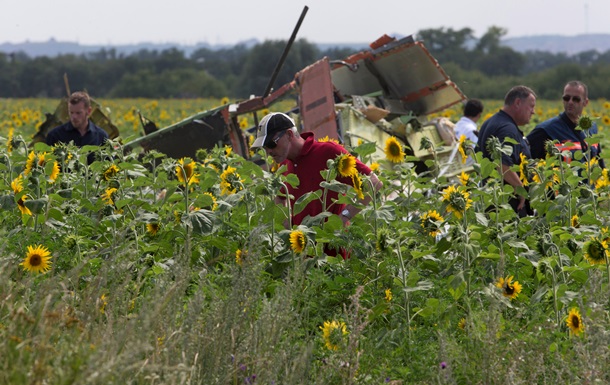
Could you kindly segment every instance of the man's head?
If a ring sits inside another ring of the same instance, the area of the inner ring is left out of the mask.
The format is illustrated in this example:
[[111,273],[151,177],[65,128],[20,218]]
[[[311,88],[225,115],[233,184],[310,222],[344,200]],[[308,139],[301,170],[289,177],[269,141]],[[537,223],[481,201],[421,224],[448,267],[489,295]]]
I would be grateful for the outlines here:
[[89,95],[85,92],[75,92],[70,95],[68,102],[68,111],[70,116],[70,120],[73,126],[78,129],[83,130],[87,128],[88,124],[88,120],[92,110]]
[[251,147],[256,148],[263,147],[269,156],[270,154],[278,164],[283,161],[289,156],[291,138],[298,138],[295,122],[286,114],[277,112],[266,115],[260,122],[257,129],[257,136]]
[[471,99],[466,102],[464,106],[463,115],[469,118],[474,121],[478,120],[483,110],[483,105],[481,101],[477,99]]
[[562,97],[565,113],[573,122],[577,123],[584,109],[587,105],[589,100],[588,97],[588,89],[586,85],[579,81],[570,81],[565,85]]
[[534,91],[528,87],[522,85],[514,87],[509,90],[505,97],[503,110],[510,115],[518,126],[519,126],[529,123],[531,117],[534,113],[536,102],[536,95]]

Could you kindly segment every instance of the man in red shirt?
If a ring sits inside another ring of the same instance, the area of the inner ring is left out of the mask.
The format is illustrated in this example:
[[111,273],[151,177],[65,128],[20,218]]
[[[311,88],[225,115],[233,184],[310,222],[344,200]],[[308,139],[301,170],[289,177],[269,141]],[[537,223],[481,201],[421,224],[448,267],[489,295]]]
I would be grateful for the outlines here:
[[[294,174],[298,177],[300,184],[295,187],[288,185],[288,193],[295,198],[290,200],[291,208],[295,207],[293,203],[306,193],[321,190],[320,184],[325,181],[320,172],[328,168],[327,161],[336,159],[340,154],[349,154],[345,148],[339,144],[331,141],[319,142],[315,139],[312,132],[299,134],[293,120],[284,113],[270,113],[263,118],[258,126],[257,137],[252,146],[254,148],[263,147],[268,155],[272,157],[276,163],[286,165],[287,169],[285,175]],[[312,201],[300,212],[292,216],[292,225],[299,225],[308,216],[312,217],[324,211],[328,211],[341,217],[344,224],[348,224],[350,219],[361,210],[353,206],[336,203],[338,196],[336,191],[326,190],[326,207],[323,207],[323,199],[316,199]],[[358,173],[368,176],[375,189],[379,190],[382,186],[381,182],[368,166],[356,159],[355,162]],[[352,178],[338,175],[336,180],[353,186]],[[366,195],[360,201],[364,206],[372,200],[370,196]],[[276,202],[284,202],[284,197],[277,197]]]

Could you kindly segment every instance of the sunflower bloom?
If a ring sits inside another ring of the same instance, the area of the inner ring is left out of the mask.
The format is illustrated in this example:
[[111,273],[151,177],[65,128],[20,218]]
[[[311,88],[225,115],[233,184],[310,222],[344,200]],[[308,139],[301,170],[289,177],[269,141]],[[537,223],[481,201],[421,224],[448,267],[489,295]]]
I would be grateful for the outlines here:
[[47,152],[44,152],[40,154],[37,156],[37,162],[38,166],[42,167],[46,164],[46,160]]
[[467,186],[470,179],[470,178],[469,174],[464,171],[462,171],[458,178],[460,182],[463,186]]
[[244,264],[244,259],[248,253],[246,250],[238,249],[235,252],[235,263],[241,266]]
[[363,188],[363,184],[360,175],[356,172],[351,175],[351,176],[353,187],[359,199],[364,199]]
[[28,175],[32,170],[36,162],[36,155],[34,151],[31,151],[28,156],[28,157],[24,171],[24,175]]
[[295,230],[290,233],[290,238],[289,236],[291,248],[295,253],[302,253],[305,249],[307,241],[307,239],[304,233],[300,230]]
[[54,161],[51,173],[49,176],[49,181],[50,183],[54,183],[57,179],[60,173],[60,169],[59,164],[57,161]]
[[391,301],[393,297],[392,292],[390,288],[389,288],[385,290],[385,299],[388,303],[389,302]]
[[153,223],[147,223],[146,226],[147,231],[150,235],[154,236],[156,235],[160,228],[160,224],[155,222]]
[[421,226],[428,235],[432,237],[436,237],[440,232],[440,228],[439,223],[443,223],[444,219],[436,210],[430,210],[420,216]]
[[186,185],[196,184],[199,183],[199,174],[196,173],[196,163],[187,157],[179,160],[175,170],[178,181]]
[[108,181],[115,177],[118,173],[119,172],[119,168],[114,164],[112,164],[104,171],[103,176],[104,180]]
[[342,177],[349,177],[353,174],[357,172],[356,167],[356,161],[355,157],[349,154],[343,154],[338,157],[336,162],[336,166],[338,174]]
[[23,191],[23,175],[21,174],[11,182],[11,187],[13,190],[14,194],[16,194],[22,191]]
[[234,194],[238,191],[242,190],[242,185],[243,181],[240,177],[235,168],[231,167],[227,167],[227,169],[222,173],[220,177],[221,181],[220,185],[221,189],[221,194],[226,195],[230,195]]
[[443,202],[447,202],[447,211],[453,212],[455,216],[459,219],[463,217],[466,210],[472,206],[472,201],[469,197],[470,193],[462,189],[455,186],[450,186],[442,191],[443,197]]
[[523,186],[528,186],[529,182],[527,166],[529,162],[528,161],[526,156],[522,153],[520,154],[520,158],[519,171],[520,169],[519,177],[522,182]]
[[584,256],[592,265],[599,264],[606,264],[606,257],[608,254],[608,243],[606,239],[601,240],[596,237],[592,237],[589,241],[585,243],[584,248]]
[[205,192],[201,195],[207,196],[211,198],[211,204],[207,206],[205,206],[209,208],[213,211],[215,211],[218,207],[217,200],[215,196],[211,193],[209,192]]
[[318,142],[331,142],[339,144],[339,141],[335,139],[331,138],[327,135],[327,136],[318,139]]
[[386,140],[385,145],[384,151],[387,159],[391,162],[396,163],[400,163],[404,161],[405,155],[401,144],[396,137],[392,136]]
[[50,268],[51,263],[50,261],[51,257],[50,252],[47,248],[42,245],[33,246],[29,245],[27,249],[26,257],[20,265],[23,266],[24,270],[37,273],[46,273]]
[[458,323],[458,328],[462,329],[460,330],[465,330],[466,326],[466,320],[465,318],[461,318]]
[[338,350],[344,336],[348,334],[347,328],[344,322],[334,321],[325,321],[324,324],[320,328],[323,333],[323,337],[326,347],[330,350]]
[[13,141],[14,129],[12,126],[9,130],[7,140],[7,152],[10,154],[12,152],[13,148]]
[[374,162],[368,167],[372,170],[370,171],[377,172],[375,171],[379,170],[379,168],[380,166],[378,162]]
[[604,168],[601,175],[595,182],[595,189],[598,190],[608,186],[610,186],[610,180],[608,174],[608,169]]
[[104,294],[103,293],[100,297],[99,302],[99,309],[101,314],[105,314],[105,309],[108,303],[107,298],[108,297]]
[[569,313],[566,322],[571,334],[577,336],[584,332],[584,326],[579,310],[576,308],[572,308]]
[[109,205],[114,205],[114,200],[116,196],[116,194],[118,190],[115,188],[107,188],[101,197],[106,204]]
[[21,196],[17,202],[18,207],[22,214],[23,215],[32,215],[32,213],[25,205],[25,200],[27,200],[27,195],[23,194],[25,195]]
[[500,277],[496,283],[496,287],[501,288],[503,296],[504,296],[510,299],[515,299],[522,290],[522,286],[518,281],[512,282],[514,276],[511,276],[506,278]]
[[571,226],[571,227],[577,228],[579,224],[579,222],[580,224],[578,215],[573,215],[570,222]]
[[467,139],[465,135],[461,134],[459,139],[458,146],[458,150],[460,154],[462,159],[462,163],[465,164],[468,158],[467,154],[466,153],[466,147],[465,149],[466,143],[465,145],[466,139]]

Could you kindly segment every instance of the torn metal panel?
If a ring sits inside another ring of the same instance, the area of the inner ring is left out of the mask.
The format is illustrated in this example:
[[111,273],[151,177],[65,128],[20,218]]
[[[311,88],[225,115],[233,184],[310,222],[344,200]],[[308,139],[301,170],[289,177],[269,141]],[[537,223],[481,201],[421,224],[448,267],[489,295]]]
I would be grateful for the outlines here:
[[333,91],[333,87],[328,58],[325,58],[307,67],[296,75],[300,88],[299,107],[302,126],[302,131],[308,132],[310,131],[314,132],[317,138],[327,137],[337,139],[337,129]]
[[333,69],[332,74],[333,83],[339,92],[345,95],[366,95],[381,92],[389,110],[395,114],[402,114],[410,112],[416,115],[426,115],[440,111],[464,100],[465,96],[449,78],[421,42],[415,42],[409,39],[393,44],[389,44],[374,51],[368,51],[345,60],[356,66],[356,70],[346,66],[339,66]]

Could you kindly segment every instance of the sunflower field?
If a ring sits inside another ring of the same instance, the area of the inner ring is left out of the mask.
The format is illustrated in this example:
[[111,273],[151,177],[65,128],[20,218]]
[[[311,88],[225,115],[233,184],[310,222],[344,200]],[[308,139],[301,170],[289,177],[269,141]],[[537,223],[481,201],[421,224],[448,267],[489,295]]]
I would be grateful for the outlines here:
[[[350,162],[340,158],[328,164],[326,188],[342,192],[340,201],[353,202],[357,196],[369,195],[373,200],[345,228],[337,215],[314,217],[293,228],[283,227],[289,210],[273,203],[281,186],[298,182],[270,166],[263,168],[223,147],[199,151],[195,158],[171,159],[160,153],[124,154],[119,139],[101,147],[47,146],[42,143],[27,147],[33,133],[56,104],[56,99],[0,100],[0,238],[0,384],[554,384],[609,383],[610,337],[610,182],[607,171],[578,152],[570,163],[557,153],[542,161],[528,160],[515,169],[527,184],[534,215],[519,219],[507,203],[513,189],[500,183],[497,168],[502,147],[497,143],[495,161],[484,159],[464,145],[463,152],[475,160],[474,171],[453,181],[435,175],[433,160],[428,173],[416,174],[414,162],[395,141],[375,144],[386,149],[387,158],[373,164],[371,144],[364,143],[348,150],[376,170],[384,188],[374,193],[366,176],[358,175],[357,189],[334,181],[337,173],[349,173]],[[226,102],[219,100],[101,100],[125,139],[141,133],[138,111],[161,127]],[[607,147],[606,131],[610,129],[610,102],[593,100],[584,112],[599,124],[599,134],[590,140]],[[535,117],[527,128],[560,112],[560,102],[539,101]],[[351,256],[347,259],[325,256],[324,247],[345,248]],[[485,101],[485,114],[492,115],[502,103]],[[461,113],[457,107],[441,114],[457,122]],[[87,165],[89,151],[95,152],[97,161]],[[321,199],[315,193],[305,199]]]

